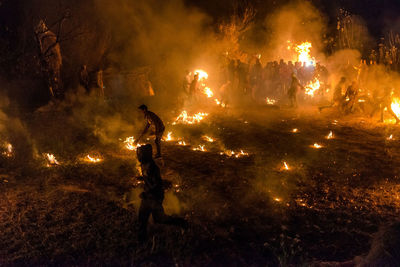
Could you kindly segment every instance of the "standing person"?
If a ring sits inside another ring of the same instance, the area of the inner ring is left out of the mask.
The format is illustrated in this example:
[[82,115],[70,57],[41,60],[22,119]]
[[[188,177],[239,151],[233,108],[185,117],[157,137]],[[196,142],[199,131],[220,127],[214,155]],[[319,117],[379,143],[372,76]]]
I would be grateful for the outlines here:
[[358,90],[357,82],[355,81],[353,81],[351,85],[348,87],[344,96],[344,100],[342,103],[342,110],[346,113],[350,113],[354,111],[356,100],[357,100]]
[[138,143],[142,137],[146,134],[150,127],[151,126],[153,126],[153,130],[155,135],[155,142],[157,150],[157,153],[155,157],[157,158],[161,157],[161,141],[165,128],[165,127],[161,119],[154,113],[148,110],[147,106],[146,105],[142,105],[138,107],[143,113],[146,120],[146,124],[144,129],[142,133],[137,140],[136,143]]
[[159,223],[179,226],[185,229],[189,226],[185,219],[178,217],[166,215],[162,205],[164,198],[164,189],[159,167],[157,166],[152,157],[152,147],[149,143],[145,145],[137,148],[137,158],[141,165],[142,176],[137,179],[144,181],[144,190],[140,195],[141,201],[138,218],[139,222],[139,232],[138,236],[139,242],[143,243],[147,238],[147,224],[150,215],[152,215],[154,222]]
[[194,77],[191,83],[190,82],[189,91],[189,99],[192,100],[192,98],[196,96],[198,89],[199,75],[200,74],[196,72],[194,75]]
[[79,77],[80,85],[85,88],[87,94],[90,90],[90,81],[89,74],[87,70],[87,66],[86,65],[82,65],[81,68],[79,75]]
[[304,88],[300,83],[295,74],[293,72],[292,77],[291,84],[288,91],[288,95],[290,102],[290,107],[296,107],[296,109],[298,105],[297,102],[297,93],[299,88],[303,89]]

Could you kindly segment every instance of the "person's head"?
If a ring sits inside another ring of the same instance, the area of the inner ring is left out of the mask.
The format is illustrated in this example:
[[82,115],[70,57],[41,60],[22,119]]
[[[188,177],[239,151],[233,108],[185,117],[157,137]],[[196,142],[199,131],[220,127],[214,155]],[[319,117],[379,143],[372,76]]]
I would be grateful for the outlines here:
[[148,109],[146,105],[143,104],[137,108],[143,112],[146,112]]
[[152,159],[152,148],[151,144],[145,144],[147,145],[139,146],[138,145],[137,152],[137,157],[139,162],[142,163],[146,163],[151,161]]

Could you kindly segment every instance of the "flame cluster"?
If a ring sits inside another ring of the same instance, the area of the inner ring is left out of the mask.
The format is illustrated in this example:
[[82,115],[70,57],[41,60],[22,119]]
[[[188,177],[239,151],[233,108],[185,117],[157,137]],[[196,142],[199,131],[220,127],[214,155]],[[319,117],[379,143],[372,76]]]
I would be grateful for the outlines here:
[[393,111],[396,115],[396,116],[400,117],[400,98],[394,97],[391,104],[391,107]]
[[189,115],[188,114],[186,110],[182,111],[172,124],[174,125],[178,123],[187,124],[193,124],[201,122],[204,118],[208,116],[208,113],[205,113],[199,112],[191,116]]
[[227,155],[229,157],[233,157],[238,158],[246,156],[249,156],[249,153],[245,152],[242,150],[241,150],[238,152],[236,152],[232,150],[228,150],[220,153],[222,155]]
[[103,159],[100,158],[95,156],[91,156],[88,154],[85,158],[84,160],[87,162],[92,163],[97,163],[102,161]]
[[131,151],[135,150],[143,144],[138,144],[133,136],[129,137],[127,137],[124,142],[125,144],[125,148],[129,149],[127,150],[133,150]]
[[310,54],[312,46],[313,45],[309,42],[304,42],[298,45],[293,46],[289,40],[288,42],[288,50],[289,50],[293,49],[297,54],[297,58],[295,59],[299,62],[302,62],[306,64],[306,66],[315,65],[315,58],[311,57]]
[[310,83],[305,86],[305,94],[310,96],[313,97],[315,92],[320,89],[321,84],[319,80],[316,77],[314,80],[309,82]]

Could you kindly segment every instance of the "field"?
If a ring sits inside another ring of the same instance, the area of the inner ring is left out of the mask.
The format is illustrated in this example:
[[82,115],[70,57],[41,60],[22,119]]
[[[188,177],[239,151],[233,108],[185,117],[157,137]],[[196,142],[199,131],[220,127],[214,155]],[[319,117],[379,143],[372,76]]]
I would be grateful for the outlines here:
[[[192,266],[295,265],[327,261],[345,261],[369,251],[371,238],[380,226],[397,220],[400,209],[400,129],[392,124],[379,124],[375,120],[355,116],[337,117],[334,112],[318,113],[314,107],[297,110],[277,109],[265,106],[248,109],[214,109],[201,123],[190,125],[180,124],[172,125],[174,116],[169,113],[158,111],[168,121],[166,133],[171,131],[173,140],[163,142],[163,158],[156,160],[161,169],[163,178],[172,182],[173,186],[167,191],[164,206],[167,213],[183,215],[191,223],[186,232],[174,227],[149,223],[149,241],[141,247],[137,241],[137,213],[141,189],[135,177],[139,175],[135,152],[125,148],[124,140],[128,135],[124,130],[113,132],[114,141],[103,142],[92,126],[86,128],[71,118],[68,111],[38,112],[25,119],[31,147],[36,147],[25,156],[0,158],[0,265],[93,265]],[[47,166],[42,152],[53,152],[59,162],[57,166]],[[82,162],[86,154],[94,152],[103,160],[97,163]],[[190,145],[178,145],[178,136]],[[215,142],[207,142],[205,135],[213,138]],[[205,151],[193,151],[201,145]],[[327,138],[332,131],[332,138]]]

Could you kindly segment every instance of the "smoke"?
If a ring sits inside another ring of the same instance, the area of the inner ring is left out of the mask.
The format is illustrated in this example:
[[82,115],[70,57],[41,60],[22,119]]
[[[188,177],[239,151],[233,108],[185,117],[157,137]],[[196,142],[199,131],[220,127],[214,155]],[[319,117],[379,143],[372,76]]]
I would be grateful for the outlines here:
[[326,30],[326,19],[310,2],[300,1],[295,1],[295,2],[285,5],[265,19],[265,27],[269,30],[268,41],[262,51],[263,57],[269,61],[283,59],[286,61],[295,60],[293,53],[288,47],[288,40],[293,44],[298,44],[307,41],[312,43],[312,56],[319,58],[323,46],[323,42],[322,38]]

